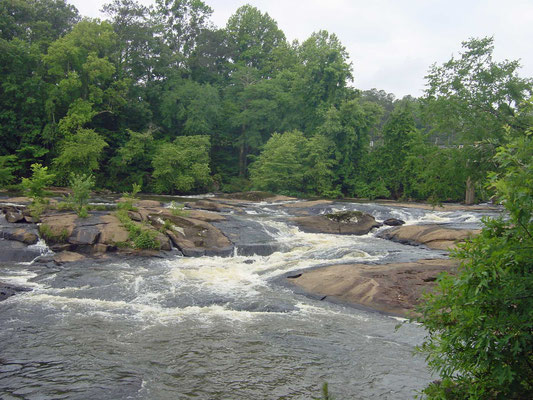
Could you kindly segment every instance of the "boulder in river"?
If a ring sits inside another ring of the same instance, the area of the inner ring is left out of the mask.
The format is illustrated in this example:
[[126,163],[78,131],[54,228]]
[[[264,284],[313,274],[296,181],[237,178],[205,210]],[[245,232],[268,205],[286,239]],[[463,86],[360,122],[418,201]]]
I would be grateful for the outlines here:
[[7,222],[11,223],[26,222],[24,216],[22,212],[18,210],[7,210],[5,217],[7,221]]
[[306,293],[372,309],[391,314],[406,316],[413,310],[420,300],[422,293],[434,287],[437,276],[444,271],[453,273],[459,264],[456,260],[444,259],[430,259],[406,263],[396,263],[380,265],[354,264],[328,266],[315,269],[302,271],[299,275],[288,276],[287,282],[303,289]]
[[34,225],[17,223],[8,222],[4,216],[0,216],[0,239],[4,239],[10,241],[15,241],[23,243],[29,245],[37,243],[38,239],[38,234],[36,229]]
[[226,220],[213,223],[233,244],[236,249],[236,253],[241,256],[248,256],[257,255],[266,256],[272,254],[280,249],[280,243],[274,238],[278,231],[274,228],[263,225],[259,222],[235,216],[228,216]]
[[395,227],[385,231],[381,232],[378,236],[382,238],[405,244],[414,245],[425,245],[430,248],[440,250],[449,250],[455,247],[456,243],[463,241],[472,236],[479,234],[480,230],[459,229],[447,228],[441,225],[432,224],[428,225],[412,225]]
[[[218,228],[207,222],[187,217],[168,215],[164,216],[171,224],[170,229],[167,229],[167,234],[175,246],[186,256],[195,256],[210,255],[227,256],[231,254],[233,249],[233,244]],[[160,218],[160,215],[150,215],[151,219]]]
[[329,200],[315,200],[311,201],[298,201],[290,203],[283,204],[283,207],[293,209],[307,208],[311,208],[319,206],[324,206],[329,205],[333,203],[333,201]]
[[345,234],[364,235],[368,233],[374,228],[381,226],[372,215],[357,211],[345,211],[323,215],[295,217],[290,219],[303,231],[310,233]]
[[100,235],[97,243],[105,244],[111,246],[112,246],[118,243],[126,242],[129,237],[128,231],[124,228],[118,219],[114,215],[108,214],[110,215],[104,215],[100,217],[102,224],[100,228]]
[[211,199],[209,200],[199,200],[192,202],[185,203],[185,206],[191,209],[196,210],[202,210],[216,212],[236,212],[240,213],[243,210],[238,206],[242,206],[242,202],[237,200],[225,199]]
[[62,264],[70,262],[76,262],[85,259],[85,256],[81,254],[75,252],[67,251],[62,251],[54,256],[53,259],[56,263],[61,265]]
[[405,221],[395,218],[389,218],[384,221],[383,222],[384,225],[391,226],[400,226],[405,224]]
[[0,281],[0,301],[6,300],[8,298],[20,292],[31,291],[31,289],[27,288],[25,288],[10,284],[6,283]]

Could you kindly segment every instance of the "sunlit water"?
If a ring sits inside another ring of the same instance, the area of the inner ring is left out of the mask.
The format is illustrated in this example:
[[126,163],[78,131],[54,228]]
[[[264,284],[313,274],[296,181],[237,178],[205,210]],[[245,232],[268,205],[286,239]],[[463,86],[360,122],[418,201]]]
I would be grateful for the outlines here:
[[[37,263],[0,266],[0,280],[32,288],[31,292],[19,294],[0,304],[0,392],[3,399],[311,399],[319,396],[322,383],[327,382],[336,399],[410,399],[432,379],[421,356],[413,354],[414,347],[422,341],[425,334],[423,328],[414,324],[407,324],[395,331],[398,320],[388,316],[333,304],[301,295],[278,283],[285,274],[322,265],[357,262],[376,263],[444,257],[446,253],[392,243],[375,237],[375,232],[361,237],[303,233],[287,222],[288,209],[275,205],[261,204],[246,209],[240,218],[257,220],[281,250],[268,256],[240,256],[237,248],[235,257],[218,257],[150,259],[128,259],[53,267],[46,267]],[[356,208],[373,214],[380,220],[390,217],[404,218],[408,223],[443,223],[477,228],[481,217],[479,213],[445,213],[362,204],[338,203],[316,212]]]

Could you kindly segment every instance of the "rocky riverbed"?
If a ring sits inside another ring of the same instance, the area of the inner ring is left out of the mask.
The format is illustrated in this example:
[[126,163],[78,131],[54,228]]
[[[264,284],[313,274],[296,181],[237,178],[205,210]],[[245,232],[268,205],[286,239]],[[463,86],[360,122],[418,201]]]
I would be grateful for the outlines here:
[[[451,250],[458,243],[478,233],[480,229],[462,229],[440,224],[405,224],[402,219],[390,217],[380,221],[367,211],[339,209],[339,205],[347,204],[325,200],[303,201],[283,196],[266,196],[261,193],[253,192],[220,197],[203,198],[185,202],[185,208],[176,214],[167,204],[156,200],[135,200],[127,215],[134,223],[152,232],[158,248],[150,250],[135,249],[129,238],[128,231],[117,217],[114,210],[123,199],[106,203],[104,211],[90,211],[88,218],[80,218],[75,212],[58,210],[58,200],[54,199],[37,221],[30,215],[30,199],[21,197],[0,199],[0,262],[31,262],[62,264],[81,261],[86,258],[108,258],[123,254],[140,256],[229,257],[236,254],[266,256],[283,249],[283,244],[272,239],[276,230],[244,217],[259,205],[268,205],[271,209],[286,215],[286,222],[297,227],[303,232],[338,235],[365,235],[379,227],[378,237],[405,244],[439,250]],[[286,284],[297,287],[307,293],[319,295],[326,298],[404,316],[418,303],[421,293],[432,288],[437,275],[443,271],[454,272],[458,262],[442,259],[430,259],[400,263],[394,262],[380,265],[352,264],[323,266],[287,278]],[[447,205],[442,208],[448,212],[498,212],[497,208],[489,206],[475,206]],[[3,299],[27,288],[0,283]],[[417,204],[387,203],[386,207],[404,209],[414,208]],[[428,206],[420,204],[420,209],[429,210]]]
[[[100,399],[247,398],[297,399],[318,397],[322,382],[328,382],[334,398],[409,398],[433,379],[422,356],[413,355],[413,348],[426,336],[423,327],[408,323],[396,332],[397,317],[408,314],[423,290],[431,289],[439,272],[457,268],[443,248],[479,230],[481,217],[500,213],[496,208],[443,210],[393,206],[365,202],[318,200],[308,201],[280,197],[266,199],[258,194],[242,194],[229,197],[207,196],[200,198],[153,197],[138,201],[125,220],[115,218],[116,199],[94,197],[89,217],[81,220],[71,211],[52,207],[42,214],[37,225],[21,199],[4,199],[1,220],[0,256],[12,261],[0,261],[0,301],[0,372],[0,387],[7,398],[96,398]],[[137,224],[170,245],[170,250],[136,250],[122,221]],[[169,207],[172,200],[186,205],[178,215]]]

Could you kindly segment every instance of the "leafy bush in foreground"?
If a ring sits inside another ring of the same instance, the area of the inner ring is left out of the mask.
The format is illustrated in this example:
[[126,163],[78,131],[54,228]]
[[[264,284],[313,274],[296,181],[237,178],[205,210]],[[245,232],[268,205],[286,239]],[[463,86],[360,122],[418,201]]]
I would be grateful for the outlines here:
[[420,308],[422,315],[419,319],[429,332],[429,336],[419,349],[426,353],[430,367],[441,375],[442,381],[431,384],[423,393],[432,399],[527,399],[533,391],[533,257],[533,139],[530,131],[527,136],[516,139],[506,146],[499,148],[495,159],[505,172],[491,175],[491,184],[509,213],[509,220],[497,219],[486,219],[482,233],[471,241],[466,243],[454,255],[464,260],[456,277],[445,275],[439,279],[438,290],[435,294],[429,294]]

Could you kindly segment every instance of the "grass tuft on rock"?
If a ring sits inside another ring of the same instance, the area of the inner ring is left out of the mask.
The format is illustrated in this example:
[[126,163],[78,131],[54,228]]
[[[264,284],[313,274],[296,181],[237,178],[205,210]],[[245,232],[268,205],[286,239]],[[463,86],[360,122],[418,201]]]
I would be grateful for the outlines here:
[[339,212],[327,214],[325,216],[329,219],[339,223],[345,223],[358,222],[359,220],[363,215],[364,214],[360,211],[341,211],[343,212]]
[[134,248],[141,249],[150,249],[159,250],[161,246],[159,242],[156,238],[157,232],[141,224],[132,221],[128,214],[127,210],[119,209],[115,214],[129,234],[129,238]]

